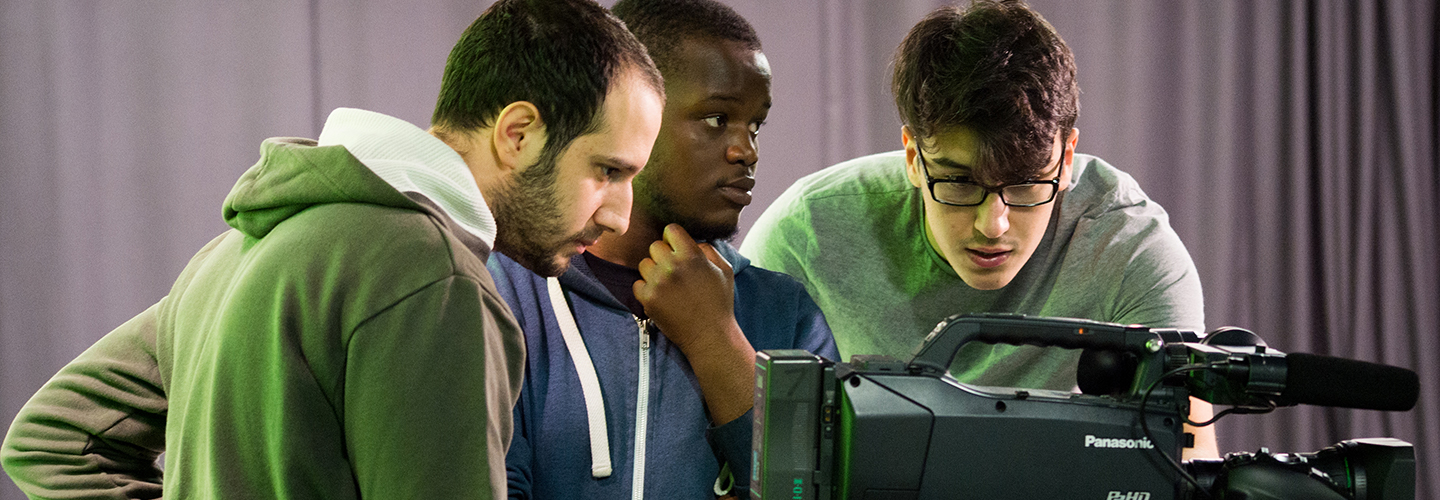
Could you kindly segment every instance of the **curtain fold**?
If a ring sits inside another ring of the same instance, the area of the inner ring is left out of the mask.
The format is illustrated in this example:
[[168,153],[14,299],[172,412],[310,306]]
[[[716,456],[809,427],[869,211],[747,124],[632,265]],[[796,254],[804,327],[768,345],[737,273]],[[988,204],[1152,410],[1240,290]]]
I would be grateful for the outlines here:
[[[1419,498],[1440,498],[1440,407],[1440,340],[1440,247],[1437,145],[1437,14],[1434,2],[1332,1],[1177,3],[1161,6],[1149,2],[1034,2],[1076,49],[1082,89],[1081,151],[1097,152],[1131,174],[1172,213],[1172,223],[1193,254],[1206,290],[1207,326],[1235,325],[1253,330],[1276,348],[1396,365],[1418,371],[1422,382],[1421,401],[1410,413],[1311,407],[1282,408],[1269,415],[1232,416],[1220,422],[1221,450],[1311,451],[1348,438],[1392,436],[1414,443],[1419,460]],[[1137,32],[1162,38],[1158,49],[1115,44]]]
[[[1193,255],[1205,287],[1207,325],[1248,327],[1281,351],[1320,354],[1396,365],[1418,371],[1423,389],[1415,411],[1395,413],[1302,406],[1220,421],[1221,450],[1311,451],[1349,437],[1392,436],[1416,444],[1420,498],[1440,498],[1440,235],[1440,11],[1433,0],[1313,0],[1233,1],[1029,0],[1058,30],[1076,52],[1081,88],[1080,151],[1099,155],[1129,173],[1170,212],[1173,225]],[[256,160],[259,140],[276,135],[315,135],[325,114],[338,105],[373,109],[426,125],[446,55],[462,30],[490,3],[453,0],[407,4],[378,1],[295,0],[256,4],[8,0],[0,3],[0,423],[6,423],[42,382],[101,335],[163,296],[189,255],[224,228],[219,204],[239,174]],[[724,0],[755,24],[774,70],[774,107],[762,135],[756,202],[742,215],[742,232],[792,180],[843,159],[900,147],[896,113],[889,92],[889,59],[905,32],[941,0]],[[24,498],[9,482],[0,479],[0,500]]]

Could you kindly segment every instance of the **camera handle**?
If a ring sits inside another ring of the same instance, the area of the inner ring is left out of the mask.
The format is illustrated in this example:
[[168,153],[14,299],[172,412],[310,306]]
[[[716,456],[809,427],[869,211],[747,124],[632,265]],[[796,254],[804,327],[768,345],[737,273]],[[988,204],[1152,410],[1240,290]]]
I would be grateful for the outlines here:
[[994,313],[968,313],[951,316],[940,322],[917,348],[907,366],[909,373],[937,377],[943,376],[960,348],[971,341],[1077,349],[1100,349],[1132,352],[1142,357],[1159,352],[1165,344],[1160,335],[1146,327],[1138,325],[1123,325],[1071,318],[1042,318],[1016,314]]

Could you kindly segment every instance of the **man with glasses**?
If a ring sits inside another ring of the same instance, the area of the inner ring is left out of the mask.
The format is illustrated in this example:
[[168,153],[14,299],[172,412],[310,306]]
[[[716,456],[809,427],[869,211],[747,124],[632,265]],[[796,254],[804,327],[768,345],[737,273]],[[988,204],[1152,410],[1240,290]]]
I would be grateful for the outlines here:
[[[801,179],[768,208],[745,239],[741,251],[757,265],[791,274],[804,284],[827,317],[842,356],[881,354],[907,359],[929,330],[949,315],[970,312],[1002,312],[1076,318],[1203,331],[1202,291],[1195,267],[1162,208],[1144,194],[1132,178],[1096,157],[1076,154],[1078,95],[1073,54],[1051,26],[1038,14],[1018,2],[980,2],[965,9],[946,7],[933,12],[913,28],[896,52],[892,86],[901,117],[903,150],[850,160]],[[1069,390],[1076,386],[1077,350],[972,343],[964,347],[950,369],[962,381],[982,385]],[[1198,436],[1196,456],[1214,455],[1213,432]],[[1209,405],[1198,403],[1191,418],[1208,419]]]

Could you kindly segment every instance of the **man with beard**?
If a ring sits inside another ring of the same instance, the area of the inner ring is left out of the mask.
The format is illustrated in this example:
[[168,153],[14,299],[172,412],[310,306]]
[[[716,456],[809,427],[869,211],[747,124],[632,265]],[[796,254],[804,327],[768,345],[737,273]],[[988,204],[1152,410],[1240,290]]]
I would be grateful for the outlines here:
[[[193,257],[166,298],[115,330],[61,371],[21,410],[3,445],[4,468],[34,498],[245,498],[496,498],[505,496],[503,463],[525,354],[520,329],[485,266],[492,245],[535,273],[558,276],[570,260],[604,232],[622,233],[628,224],[632,179],[650,155],[664,101],[661,79],[642,47],[619,22],[589,0],[500,0],[466,30],[450,55],[430,131],[378,113],[342,108],[331,114],[318,140],[272,138],[262,145],[262,160],[243,175],[224,203],[225,218],[232,227]],[[154,460],[165,450],[164,483]]]
[[507,460],[512,498],[614,498],[697,499],[729,494],[748,498],[755,351],[761,349],[805,349],[834,359],[838,352],[819,309],[795,280],[751,265],[724,241],[735,233],[740,212],[749,202],[757,156],[755,138],[770,108],[770,71],[754,31],[740,15],[712,0],[622,0],[612,10],[647,47],[665,79],[667,98],[660,134],[645,168],[636,179],[635,203],[627,233],[607,233],[583,254],[572,259],[570,271],[556,279],[537,276],[500,254],[490,262],[502,294],[517,312],[529,348],[525,382],[515,410],[515,436]]

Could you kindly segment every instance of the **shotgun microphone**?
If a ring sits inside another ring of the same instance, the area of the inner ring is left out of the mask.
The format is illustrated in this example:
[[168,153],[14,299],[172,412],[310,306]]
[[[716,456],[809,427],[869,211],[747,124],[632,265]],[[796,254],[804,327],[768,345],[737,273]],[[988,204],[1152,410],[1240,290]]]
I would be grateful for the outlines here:
[[1419,392],[1419,379],[1415,372],[1404,368],[1350,359],[1303,353],[1283,353],[1269,348],[1255,335],[1247,330],[1230,327],[1211,332],[1200,344],[1183,343],[1190,363],[1213,366],[1207,370],[1193,372],[1186,384],[1197,398],[1218,404],[1253,406],[1264,406],[1266,401],[1279,407],[1299,404],[1387,411],[1409,411],[1417,403]]
[[1287,367],[1285,386],[1279,396],[1285,400],[1300,404],[1388,411],[1409,411],[1416,405],[1419,392],[1419,378],[1414,371],[1398,367],[1341,358],[1302,353],[1291,353],[1285,357]]
[[[1299,404],[1387,411],[1409,411],[1417,403],[1419,392],[1419,379],[1415,372],[1404,368],[1349,359],[1302,353],[1285,353],[1269,348],[1256,334],[1240,328],[1226,327],[1211,332],[1200,342],[1170,342],[1167,370],[1187,364],[1198,368],[1190,371],[1183,384],[1195,397],[1215,404],[1256,407],[1289,406]],[[1128,382],[1137,365],[1137,359],[1132,353],[1087,349],[1081,358],[1077,375],[1082,392],[1088,394],[1117,394],[1129,389]]]

